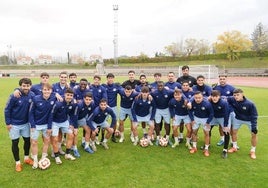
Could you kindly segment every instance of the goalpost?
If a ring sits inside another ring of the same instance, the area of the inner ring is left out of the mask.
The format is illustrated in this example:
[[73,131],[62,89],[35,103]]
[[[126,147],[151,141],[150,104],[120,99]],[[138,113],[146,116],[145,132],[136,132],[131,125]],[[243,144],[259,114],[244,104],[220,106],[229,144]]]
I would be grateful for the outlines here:
[[[215,65],[189,65],[189,73],[191,76],[196,77],[200,75],[203,75],[205,77],[206,81],[206,83],[210,84],[212,83],[216,83],[218,82],[219,70]],[[179,77],[182,76],[182,72],[181,70],[182,66],[179,66],[178,75]]]

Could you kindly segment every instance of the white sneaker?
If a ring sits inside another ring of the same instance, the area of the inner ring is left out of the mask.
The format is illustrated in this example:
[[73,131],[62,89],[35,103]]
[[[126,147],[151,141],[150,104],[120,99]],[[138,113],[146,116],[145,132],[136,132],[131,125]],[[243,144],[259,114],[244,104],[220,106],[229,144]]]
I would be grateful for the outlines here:
[[132,143],[136,142],[135,141],[134,135],[131,134],[130,138]]
[[51,157],[54,158],[55,156],[54,152],[52,150],[51,155]]
[[34,160],[32,167],[32,169],[37,169],[38,167],[38,161],[36,161]]
[[100,143],[98,139],[98,137],[95,138],[95,143],[98,145],[100,145]]
[[102,142],[103,147],[107,150],[108,148],[109,150],[108,144],[107,146],[107,142]]
[[140,141],[138,139],[134,139],[134,141],[133,145],[136,146],[138,145],[138,141]]
[[62,162],[60,158],[61,157],[55,157],[55,160],[56,164],[62,164]]
[[151,140],[148,140],[148,144],[151,146],[153,146],[153,144]]
[[95,143],[93,143],[89,145],[91,146],[91,147],[94,152],[98,151],[97,150],[96,145],[95,147]]
[[[49,155],[46,153],[42,153],[42,155],[41,159],[45,158]],[[52,154],[51,153],[51,155],[52,155]]]
[[65,159],[69,160],[73,160],[72,161],[77,159],[70,154],[65,154]]
[[124,141],[124,137],[122,137],[119,139],[119,143],[125,142]]
[[64,155],[65,153],[62,149],[61,147],[59,150],[60,155]]

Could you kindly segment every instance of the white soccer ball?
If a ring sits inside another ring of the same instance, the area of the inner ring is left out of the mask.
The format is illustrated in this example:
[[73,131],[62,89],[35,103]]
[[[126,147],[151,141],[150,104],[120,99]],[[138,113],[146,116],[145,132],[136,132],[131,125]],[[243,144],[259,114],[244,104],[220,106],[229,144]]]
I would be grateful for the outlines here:
[[142,147],[146,147],[150,144],[149,143],[147,139],[143,137],[143,138],[140,139],[140,146]]
[[159,145],[163,147],[166,147],[168,145],[168,141],[165,137],[161,137],[159,140]]
[[43,170],[47,169],[50,165],[51,163],[49,159],[45,157],[46,158],[42,158],[38,163],[39,168]]

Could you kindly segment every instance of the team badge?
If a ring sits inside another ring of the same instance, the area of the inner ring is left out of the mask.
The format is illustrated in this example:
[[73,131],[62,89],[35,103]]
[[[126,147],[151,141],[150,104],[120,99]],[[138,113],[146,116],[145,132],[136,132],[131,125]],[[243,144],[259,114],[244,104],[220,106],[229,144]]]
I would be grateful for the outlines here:
[[205,107],[201,107],[201,110],[205,110]]
[[247,107],[245,106],[242,107],[243,110],[247,110]]

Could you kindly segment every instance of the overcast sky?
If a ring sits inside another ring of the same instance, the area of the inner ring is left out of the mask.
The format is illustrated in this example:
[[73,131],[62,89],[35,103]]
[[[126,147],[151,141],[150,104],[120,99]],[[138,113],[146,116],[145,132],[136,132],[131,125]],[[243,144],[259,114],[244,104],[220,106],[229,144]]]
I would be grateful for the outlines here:
[[152,57],[158,51],[164,51],[164,47],[174,42],[179,42],[188,38],[205,39],[211,43],[216,41],[218,35],[226,31],[237,30],[250,36],[257,24],[261,21],[266,27],[268,24],[268,0],[71,0],[0,0],[0,22],[1,26],[0,35],[0,54],[4,54],[9,50],[17,52],[22,52],[26,55],[34,57],[40,54],[46,54],[54,56],[67,56],[67,51],[71,54],[81,54],[87,57],[93,54],[102,54],[104,58],[113,58],[114,50],[113,44],[114,30],[114,17],[113,4],[118,4],[118,37],[119,41],[118,56],[124,55],[133,56],[138,55],[142,52]]

